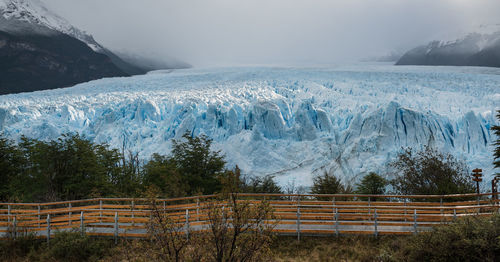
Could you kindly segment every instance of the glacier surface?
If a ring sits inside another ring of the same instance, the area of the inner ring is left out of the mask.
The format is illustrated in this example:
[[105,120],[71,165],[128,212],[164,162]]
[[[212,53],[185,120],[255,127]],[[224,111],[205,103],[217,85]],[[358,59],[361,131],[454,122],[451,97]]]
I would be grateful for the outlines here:
[[55,139],[62,133],[77,132],[97,142],[105,142],[116,148],[138,152],[144,160],[154,153],[169,153],[172,139],[180,138],[186,131],[209,136],[214,140],[214,146],[225,154],[230,168],[236,164],[246,173],[254,175],[274,175],[282,186],[292,181],[297,185],[310,186],[314,174],[328,170],[350,182],[356,181],[362,174],[373,170],[386,175],[386,165],[404,147],[421,148],[425,145],[433,146],[467,161],[471,168],[482,167],[487,175],[492,175],[492,141],[496,138],[489,128],[496,123],[495,112],[500,107],[500,69],[465,67],[399,67],[376,64],[364,65],[316,67],[253,67],[203,68],[168,71],[157,71],[141,76],[103,79],[77,85],[70,88],[11,95],[0,96],[0,133],[17,140],[21,135],[41,139]]

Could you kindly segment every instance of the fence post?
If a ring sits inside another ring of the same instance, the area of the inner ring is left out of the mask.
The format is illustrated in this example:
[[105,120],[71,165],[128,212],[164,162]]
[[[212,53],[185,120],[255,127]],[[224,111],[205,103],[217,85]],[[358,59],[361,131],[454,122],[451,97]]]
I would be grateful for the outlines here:
[[103,211],[102,212],[103,208],[103,204],[101,199],[99,202],[100,216],[99,215],[100,219],[100,223],[102,223],[102,219]]
[[12,222],[11,221],[11,205],[8,205],[8,223]]
[[479,215],[480,211],[480,197],[479,192],[478,190],[477,201],[477,207],[478,205],[477,210],[477,215]]
[[185,224],[186,238],[189,239],[189,225],[190,227],[189,220],[189,210],[190,209],[186,208],[185,220],[186,220]]
[[443,199],[441,196],[440,201],[441,210],[440,208],[441,215],[442,216],[441,221],[443,218],[443,213],[444,211],[442,207],[443,207]]
[[72,224],[72,218],[71,220],[72,214],[72,203],[69,203],[69,226],[73,225]]
[[335,218],[336,214],[335,201],[335,197],[333,197],[332,204],[332,220],[333,224],[332,224],[335,228]]
[[48,214],[47,217],[47,244],[51,245],[50,244],[51,232],[51,221],[50,214]]
[[454,209],[453,212],[453,219],[456,220],[456,209]]
[[200,221],[199,213],[200,201],[199,197],[198,196],[196,203],[197,210],[196,208],[197,221]]
[[80,217],[80,221],[81,233],[83,237],[85,235],[84,220],[84,211],[81,211]]
[[17,237],[17,218],[18,217],[14,216],[13,221],[13,238],[16,239]]
[[339,236],[339,224],[338,220],[339,216],[338,212],[338,208],[335,208],[335,230],[336,236]]
[[414,234],[417,234],[417,213],[415,208],[414,211]]
[[300,217],[301,213],[300,215],[300,206],[298,206],[297,209],[297,241],[300,241],[300,230],[301,232],[300,226],[301,222]]
[[371,197],[368,197],[368,212],[369,218],[371,221]]
[[118,244],[119,230],[118,216],[118,212],[115,212],[114,227],[114,235],[115,245]]
[[376,207],[374,210],[374,233],[375,237],[378,237],[378,227],[377,212]]
[[404,198],[404,210],[405,222],[407,222],[407,216],[406,218],[407,214],[407,207],[406,209],[407,204],[407,200],[408,199]]
[[136,217],[135,216],[134,214],[135,202],[136,201],[132,200],[131,204],[132,218]]
[[[153,210],[150,210],[149,213],[149,224],[148,222],[150,230],[153,230]],[[150,237],[150,242],[153,243],[153,239],[154,238]]]
[[300,240],[300,226],[301,222],[300,217],[301,216],[300,209],[300,203],[301,197],[299,193],[297,196],[297,229],[298,235],[297,233],[298,239],[299,242]]
[[41,208],[39,203],[37,207],[38,209],[38,228],[42,227],[41,226],[40,219],[41,221],[41,214],[40,216]]

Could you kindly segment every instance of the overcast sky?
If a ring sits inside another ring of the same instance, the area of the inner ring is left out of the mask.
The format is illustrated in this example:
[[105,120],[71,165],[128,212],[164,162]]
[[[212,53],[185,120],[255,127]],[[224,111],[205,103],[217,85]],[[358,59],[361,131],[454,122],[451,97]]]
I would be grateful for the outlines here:
[[452,36],[483,24],[500,24],[500,0],[43,0],[49,8],[68,20],[74,25],[92,34],[98,42],[111,49],[153,55],[159,57],[172,56],[195,65],[292,63],[343,63],[379,55],[425,43],[430,40]]

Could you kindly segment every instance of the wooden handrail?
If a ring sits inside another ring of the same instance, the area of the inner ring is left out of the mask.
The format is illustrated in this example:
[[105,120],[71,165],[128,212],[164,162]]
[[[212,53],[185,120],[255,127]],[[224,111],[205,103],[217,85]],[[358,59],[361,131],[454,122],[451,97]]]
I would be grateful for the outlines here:
[[[303,197],[326,198],[380,198],[420,199],[437,198],[457,198],[500,195],[500,191],[495,193],[481,193],[479,194],[475,193],[459,194],[437,195],[388,195],[366,194],[288,194],[266,193],[233,193],[237,196],[248,197]],[[149,201],[149,198],[95,198],[91,199],[75,200],[65,201],[34,203],[4,203],[0,202],[0,206],[5,206],[9,205],[14,206],[39,206],[61,205],[77,203],[105,201]],[[217,195],[202,195],[196,196],[174,198],[162,199],[154,199],[159,202],[170,202],[187,200],[204,199],[217,197]]]
[[[318,234],[348,232],[366,233],[374,227],[374,234],[408,234],[417,229],[424,230],[441,223],[446,223],[458,217],[473,215],[486,216],[500,211],[499,200],[491,199],[463,200],[459,199],[455,202],[440,202],[402,201],[404,199],[422,199],[426,201],[433,198],[460,198],[498,195],[498,193],[439,195],[378,195],[356,194],[264,194],[240,193],[236,195],[238,202],[249,201],[252,205],[266,200],[273,209],[281,227],[276,229],[277,233],[297,232],[297,236],[303,233]],[[95,229],[89,233],[104,236],[109,235],[109,228],[113,225],[118,228],[112,236],[125,236],[130,234],[125,231],[119,232],[119,228],[136,230],[135,236],[145,236],[152,212],[150,203],[152,199],[144,198],[95,198],[79,200],[42,203],[0,203],[0,237],[12,227],[24,227],[29,231],[46,233],[45,229],[50,227],[64,229],[86,225]],[[154,199],[159,210],[163,210],[179,224],[186,222],[194,226],[207,225],[207,210],[210,206],[210,201],[215,200],[217,205],[229,205],[228,201],[220,198],[216,195],[202,195],[196,196],[165,199]],[[372,197],[385,198],[385,201],[372,201],[363,199]],[[348,226],[358,226],[358,230],[352,230]],[[339,201],[339,199],[351,198],[355,201],[344,200]],[[400,199],[392,202],[386,199]],[[391,231],[386,228],[397,228]],[[199,230],[204,230],[202,226]]]
[[365,198],[369,197],[384,198],[402,198],[400,199],[409,198],[419,198],[423,199],[430,198],[453,198],[472,197],[483,196],[500,195],[500,191],[496,193],[484,193],[476,194],[478,193],[459,194],[437,195],[388,195],[366,194],[282,194],[260,193],[236,193],[236,195],[241,196],[259,196],[282,197],[309,197],[322,198],[327,197],[331,198],[335,197],[344,198]]

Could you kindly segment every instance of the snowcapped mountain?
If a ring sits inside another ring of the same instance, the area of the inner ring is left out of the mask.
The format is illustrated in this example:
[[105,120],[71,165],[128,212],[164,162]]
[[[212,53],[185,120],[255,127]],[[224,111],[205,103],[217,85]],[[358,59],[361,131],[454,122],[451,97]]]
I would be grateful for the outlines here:
[[415,48],[406,53],[398,60],[397,65],[445,65],[468,66],[477,66],[500,67],[500,26],[483,26],[478,29],[477,32],[468,34],[461,38],[451,41],[433,41],[426,45]]
[[22,21],[31,24],[37,25],[51,29],[73,37],[85,43],[93,50],[97,52],[103,52],[104,48],[94,40],[92,36],[71,25],[67,20],[48,10],[40,0],[0,0],[0,15],[7,20],[13,20]]
[[71,25],[68,21],[47,9],[40,0],[0,0],[0,95],[5,94],[58,88],[72,86],[79,83],[106,77],[111,77],[144,74],[151,70],[174,68],[183,68],[188,65],[179,62],[171,63],[145,63],[149,60],[139,57],[133,60],[125,61],[121,58],[95,41],[91,35]]
[[78,132],[97,142],[105,142],[116,148],[125,148],[139,153],[143,159],[154,153],[169,153],[172,139],[179,138],[188,130],[196,135],[205,134],[214,139],[214,145],[225,153],[230,166],[239,165],[244,172],[256,175],[273,174],[282,185],[294,180],[296,184],[310,186],[312,175],[328,170],[348,181],[356,181],[360,174],[372,171],[387,175],[387,163],[404,147],[420,148],[429,145],[451,153],[467,161],[472,168],[482,167],[487,175],[492,175],[492,143],[494,136],[489,129],[495,124],[495,110],[500,109],[500,69],[461,67],[402,67],[369,65],[331,68],[293,68],[249,67],[156,71],[143,76],[104,79],[77,85],[71,88],[14,95],[0,96],[0,131],[10,138],[18,138],[23,135],[40,139],[53,139],[66,132]]

